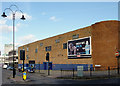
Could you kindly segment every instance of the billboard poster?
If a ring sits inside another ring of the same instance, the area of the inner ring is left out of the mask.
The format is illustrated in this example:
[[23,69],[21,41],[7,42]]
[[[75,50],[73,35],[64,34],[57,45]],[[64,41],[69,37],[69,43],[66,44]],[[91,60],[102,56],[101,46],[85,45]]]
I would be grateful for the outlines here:
[[91,57],[91,37],[89,36],[90,37],[86,37],[74,40],[69,40],[68,43],[67,47],[68,51],[68,58],[82,58]]

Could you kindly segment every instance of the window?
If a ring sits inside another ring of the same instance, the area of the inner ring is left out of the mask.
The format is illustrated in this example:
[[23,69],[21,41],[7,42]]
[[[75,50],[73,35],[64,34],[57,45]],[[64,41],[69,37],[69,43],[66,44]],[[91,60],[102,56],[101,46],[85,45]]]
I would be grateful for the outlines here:
[[67,49],[67,43],[63,43],[63,49]]
[[5,55],[8,56],[8,54]]
[[27,51],[29,51],[29,48],[27,46]]
[[45,48],[46,51],[51,51],[51,46],[48,46],[46,47]]
[[29,58],[27,54],[26,57],[27,60]]
[[56,39],[55,42],[58,43],[60,42],[60,39]]
[[38,49],[36,47],[35,52],[36,54],[38,50]]
[[43,43],[40,43],[40,46],[43,46]]
[[71,37],[74,39],[75,39],[79,38],[79,34],[76,34]]

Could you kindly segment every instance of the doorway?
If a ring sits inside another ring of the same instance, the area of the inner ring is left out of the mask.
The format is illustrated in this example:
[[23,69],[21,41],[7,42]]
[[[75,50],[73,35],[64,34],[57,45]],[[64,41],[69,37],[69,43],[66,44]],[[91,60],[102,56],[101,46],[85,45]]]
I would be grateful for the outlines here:
[[44,68],[44,70],[47,70],[47,62],[43,62]]
[[[43,62],[44,68],[44,70],[48,70],[48,62]],[[52,70],[52,62],[49,62],[50,70]]]
[[52,70],[52,62],[49,62],[50,70]]

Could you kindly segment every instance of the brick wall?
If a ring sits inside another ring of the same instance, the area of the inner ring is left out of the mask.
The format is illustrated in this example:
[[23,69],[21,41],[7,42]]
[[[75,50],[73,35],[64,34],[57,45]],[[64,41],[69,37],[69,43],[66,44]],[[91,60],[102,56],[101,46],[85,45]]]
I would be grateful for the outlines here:
[[[35,63],[38,64],[43,64],[43,62],[47,62],[46,59],[46,54],[45,47],[48,46],[52,46],[51,51],[49,51],[50,55],[50,62],[52,62],[52,64],[93,64],[93,66],[97,64],[97,65],[106,66],[115,66],[117,65],[116,62],[115,54],[116,50],[118,47],[118,21],[104,21],[95,24],[88,27],[83,28],[73,31],[59,35],[45,39],[34,42],[23,46],[19,47],[18,52],[18,56],[19,64],[22,64],[22,60],[21,62],[19,58],[20,57],[19,53],[20,49],[24,49],[22,48],[24,47],[26,55],[28,55],[28,59],[25,60],[25,63],[28,64],[29,62],[29,60],[35,60]],[[63,43],[67,43],[68,40],[73,40],[72,37],[72,35],[79,34],[79,38],[81,38],[91,36],[92,50],[92,57],[90,58],[72,59],[68,59],[67,53],[67,49],[63,49]],[[58,43],[56,43],[55,40],[58,39],[61,41]],[[35,54],[35,49],[38,48],[38,52],[36,53]],[[43,46],[40,46],[40,43],[43,43]],[[27,51],[27,46],[29,49],[29,51]]]

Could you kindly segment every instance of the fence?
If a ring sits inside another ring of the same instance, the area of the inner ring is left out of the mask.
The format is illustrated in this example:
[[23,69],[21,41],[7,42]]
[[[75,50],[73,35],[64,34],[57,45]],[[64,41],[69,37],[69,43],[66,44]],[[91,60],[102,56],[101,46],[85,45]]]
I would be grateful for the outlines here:
[[[103,78],[104,77],[105,78],[109,78],[113,77],[120,76],[119,69],[120,71],[120,68],[119,68],[115,66],[101,67],[85,67],[84,65],[84,67],[80,69],[80,72],[78,67],[76,68],[62,68],[59,70],[49,70],[49,75],[54,77],[67,78],[82,78],[80,77],[85,78],[92,78],[96,77]],[[44,74],[48,75],[48,70],[37,70],[35,71],[41,73],[39,74]]]
[[[57,74],[58,76],[59,77],[63,77],[67,78],[72,77],[70,78],[83,77],[88,77],[86,78],[91,77],[108,77],[109,78],[117,75],[118,77],[119,72],[119,68],[115,67],[111,67],[107,66],[109,67],[102,67],[98,68],[92,67],[88,67],[88,71],[86,71],[80,70],[80,73],[78,68],[76,71],[74,68],[69,69],[71,68],[67,69],[61,68],[60,72],[59,73],[61,74]],[[56,73],[53,73],[54,76]]]

